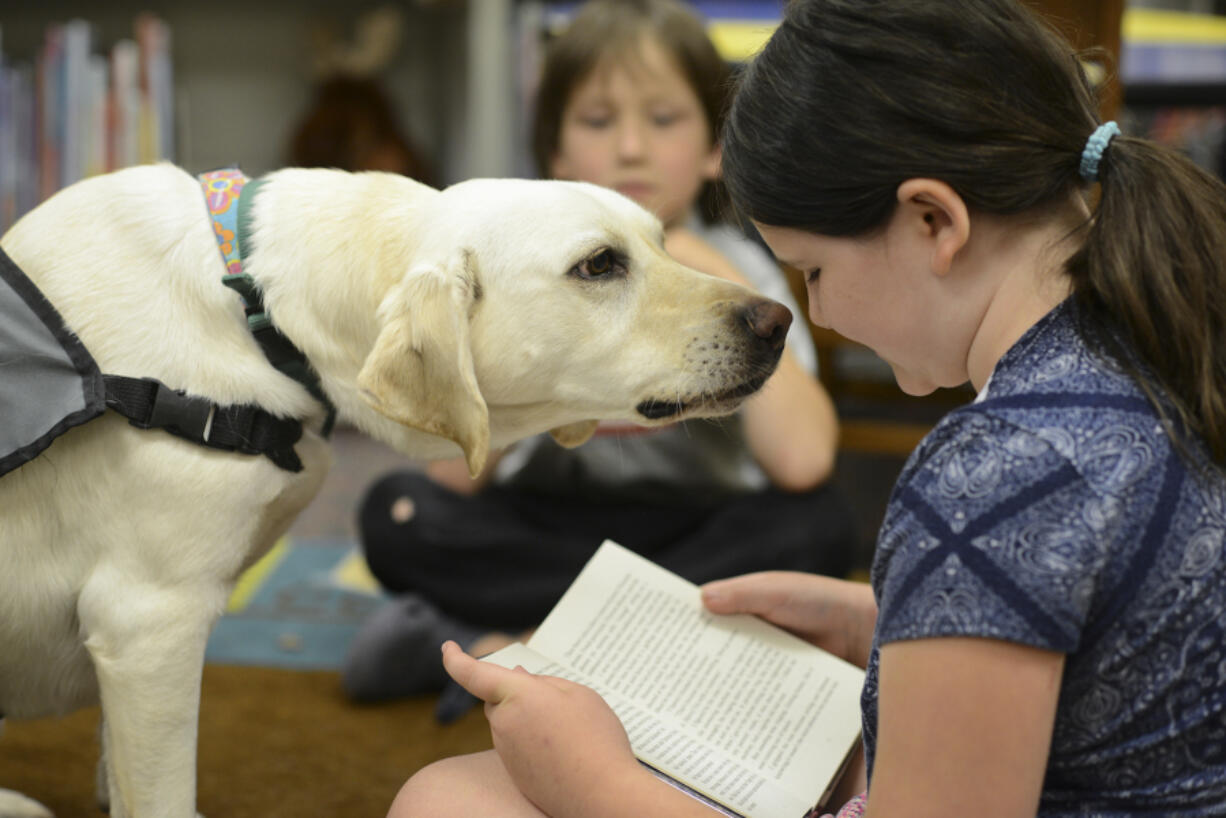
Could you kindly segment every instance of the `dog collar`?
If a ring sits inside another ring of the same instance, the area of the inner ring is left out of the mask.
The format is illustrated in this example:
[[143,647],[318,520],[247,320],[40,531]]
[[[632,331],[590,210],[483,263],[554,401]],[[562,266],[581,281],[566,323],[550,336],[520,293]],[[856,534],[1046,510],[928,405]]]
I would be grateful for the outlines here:
[[323,391],[318,377],[301,351],[276,328],[262,301],[262,295],[253,278],[244,271],[245,249],[249,252],[251,247],[251,208],[263,181],[250,179],[237,168],[224,168],[199,174],[212,227],[227,271],[221,282],[238,293],[243,303],[249,329],[274,367],[301,384],[325,407],[327,413],[321,432],[325,438],[329,437],[335,421],[336,410]]

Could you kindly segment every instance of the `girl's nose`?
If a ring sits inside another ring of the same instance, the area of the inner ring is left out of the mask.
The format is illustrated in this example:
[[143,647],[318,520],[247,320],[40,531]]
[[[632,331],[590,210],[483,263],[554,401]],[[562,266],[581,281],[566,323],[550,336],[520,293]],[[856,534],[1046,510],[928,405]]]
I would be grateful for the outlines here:
[[619,155],[623,160],[640,158],[644,154],[645,144],[645,130],[642,123],[632,118],[626,118],[619,124],[617,138]]

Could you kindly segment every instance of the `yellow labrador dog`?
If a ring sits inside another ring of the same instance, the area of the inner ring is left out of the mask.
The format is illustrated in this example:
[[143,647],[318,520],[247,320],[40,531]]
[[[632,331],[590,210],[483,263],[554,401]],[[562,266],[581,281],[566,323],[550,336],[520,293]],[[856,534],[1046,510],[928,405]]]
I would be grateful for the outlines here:
[[[13,719],[58,714],[101,701],[103,716],[99,796],[115,818],[194,817],[197,716],[205,641],[239,573],[265,552],[315,494],[330,463],[321,402],[300,383],[272,367],[248,330],[238,296],[219,281],[225,271],[197,179],[172,165],[132,168],[75,184],[24,217],[0,241],[0,247],[25,272],[107,373],[152,379],[223,405],[251,404],[304,425],[293,448],[302,468],[288,471],[265,457],[215,450],[161,431],[138,429],[111,411],[62,435],[41,455],[0,478],[0,712]],[[439,191],[391,174],[287,169],[266,176],[252,210],[253,249],[245,263],[277,328],[303,353],[340,420],[417,459],[463,454],[475,474],[493,449],[547,429],[565,446],[583,442],[599,418],[654,424],[730,412],[773,372],[791,316],[786,309],[743,288],[680,266],[664,254],[660,222],[632,202],[607,190],[579,183],[476,179]],[[11,791],[0,791],[0,817],[46,814],[41,807]]]

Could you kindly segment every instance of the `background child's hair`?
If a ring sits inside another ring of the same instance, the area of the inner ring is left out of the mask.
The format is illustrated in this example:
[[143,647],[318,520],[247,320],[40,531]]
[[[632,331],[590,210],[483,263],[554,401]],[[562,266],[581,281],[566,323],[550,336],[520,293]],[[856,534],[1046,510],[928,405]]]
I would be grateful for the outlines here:
[[[830,236],[864,236],[884,227],[895,210],[897,186],[911,177],[937,178],[951,185],[973,211],[1015,215],[1067,200],[1087,188],[1078,166],[1087,139],[1098,125],[1097,100],[1071,44],[1015,0],[793,0],[775,36],[747,69],[724,131],[725,181],[734,201],[746,216],[769,225],[795,227]],[[1076,298],[1089,320],[1089,338],[1138,375],[1112,334],[1120,331],[1174,402],[1158,409],[1207,441],[1214,462],[1226,461],[1226,186],[1182,156],[1146,140],[1117,135],[1100,164],[1100,203],[1082,231],[1085,245],[1067,263]],[[1159,403],[1143,377],[1140,385]]]
[[[701,103],[714,145],[726,116],[730,85],[730,70],[707,35],[704,23],[690,6],[678,0],[590,0],[582,5],[563,33],[548,45],[537,96],[531,139],[534,159],[539,173],[548,177],[552,158],[558,152],[563,113],[575,89],[599,67],[610,61],[626,62],[638,59],[644,36],[652,38],[675,61]],[[719,182],[707,182],[700,195],[701,214],[708,222],[723,218],[727,196]]]

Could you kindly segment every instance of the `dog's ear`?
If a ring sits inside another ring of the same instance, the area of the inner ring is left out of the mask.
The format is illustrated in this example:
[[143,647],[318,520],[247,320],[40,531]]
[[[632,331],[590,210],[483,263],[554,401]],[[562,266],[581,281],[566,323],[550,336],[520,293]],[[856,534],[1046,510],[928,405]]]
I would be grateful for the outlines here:
[[452,440],[462,449],[471,475],[477,476],[488,458],[489,432],[488,410],[476,380],[470,344],[469,314],[481,292],[469,253],[460,252],[449,263],[414,267],[388,291],[377,311],[381,331],[358,376],[358,385],[364,398],[378,412],[409,427]]
[[574,448],[586,442],[593,434],[598,425],[598,421],[588,420],[565,425],[550,430],[550,434],[557,443],[566,448]]

